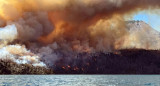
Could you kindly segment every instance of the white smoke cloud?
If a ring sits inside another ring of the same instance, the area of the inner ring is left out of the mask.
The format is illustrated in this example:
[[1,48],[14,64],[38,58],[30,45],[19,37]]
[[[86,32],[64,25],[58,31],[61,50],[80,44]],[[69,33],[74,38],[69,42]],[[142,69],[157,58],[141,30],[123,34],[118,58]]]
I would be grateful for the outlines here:
[[18,35],[17,29],[15,25],[9,25],[3,28],[0,28],[0,41],[3,41],[10,42],[16,39]]
[[20,64],[32,64],[34,66],[45,66],[43,67],[47,66],[41,61],[40,60],[41,58],[33,53],[26,49],[25,46],[17,45],[8,45],[2,48],[0,48],[0,59],[5,60],[12,60],[12,61],[17,63]]

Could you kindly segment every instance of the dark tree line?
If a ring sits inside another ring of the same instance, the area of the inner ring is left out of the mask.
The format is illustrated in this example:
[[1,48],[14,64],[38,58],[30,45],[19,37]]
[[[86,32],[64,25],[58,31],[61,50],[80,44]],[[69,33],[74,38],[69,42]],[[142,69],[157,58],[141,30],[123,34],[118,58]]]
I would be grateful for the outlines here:
[[85,60],[80,57],[78,57],[73,60],[69,63],[66,63],[71,66],[67,67],[66,64],[62,65],[62,64],[59,65],[58,63],[61,63],[61,61],[56,63],[58,64],[56,65],[54,69],[55,73],[62,74],[99,74],[160,74],[160,51],[156,50],[152,50],[134,49],[127,49],[123,50],[120,50],[116,52],[112,53],[106,53],[106,54],[101,52],[88,56]]
[[0,60],[0,74],[55,74],[53,73],[58,74],[160,74],[160,51],[158,50],[152,50],[134,49],[125,49],[123,50],[119,50],[115,52],[111,53],[106,53],[100,52],[92,54],[83,53],[76,55],[78,56],[74,58],[68,62],[66,62],[68,58],[64,58],[57,61],[54,65],[54,66],[49,69],[42,67],[35,67],[31,65],[27,64],[17,64],[9,60]]

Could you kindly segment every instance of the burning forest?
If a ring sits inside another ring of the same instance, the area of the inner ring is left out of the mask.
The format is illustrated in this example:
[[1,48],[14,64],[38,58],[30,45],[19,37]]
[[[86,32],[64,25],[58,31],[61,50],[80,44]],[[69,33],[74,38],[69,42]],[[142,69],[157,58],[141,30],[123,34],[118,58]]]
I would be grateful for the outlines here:
[[160,9],[160,0],[11,0],[0,0],[0,60],[10,60],[15,63],[20,65],[27,64],[31,65],[35,67],[42,67],[52,69],[54,73],[61,74],[69,74],[67,73],[76,74],[129,74],[160,73],[158,61],[160,58],[160,51],[158,51],[160,48],[160,32],[153,30],[149,25],[142,21],[131,21],[126,20],[126,16],[131,16],[138,12],[143,11],[147,11],[154,12],[154,9]]

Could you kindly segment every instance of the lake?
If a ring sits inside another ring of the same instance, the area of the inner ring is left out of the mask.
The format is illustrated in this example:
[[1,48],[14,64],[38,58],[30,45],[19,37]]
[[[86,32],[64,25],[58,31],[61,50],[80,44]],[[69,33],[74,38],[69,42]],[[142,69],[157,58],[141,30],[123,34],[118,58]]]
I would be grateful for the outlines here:
[[155,76],[157,75],[0,75],[0,86],[160,86],[160,77],[159,75]]

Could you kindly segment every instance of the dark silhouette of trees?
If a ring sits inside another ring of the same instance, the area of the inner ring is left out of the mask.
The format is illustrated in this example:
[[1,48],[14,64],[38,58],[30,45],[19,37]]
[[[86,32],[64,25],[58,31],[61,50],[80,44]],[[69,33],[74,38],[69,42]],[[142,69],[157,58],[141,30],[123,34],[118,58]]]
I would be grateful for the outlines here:
[[[57,65],[54,69],[55,73],[60,74],[97,74],[160,74],[160,51],[156,50],[152,50],[136,49],[123,49],[125,50],[121,50],[111,53],[101,53],[103,52],[96,53],[92,55],[90,55],[85,59],[84,60],[81,54],[81,57],[73,59],[70,63],[66,63],[62,66],[65,66],[63,69],[61,65]],[[69,68],[65,65],[67,64],[71,66]],[[60,63],[62,62],[58,62],[56,63]],[[77,68],[77,69],[74,68],[78,67]],[[72,64],[73,63],[75,64]]]
[[[100,52],[92,54],[82,53],[78,55],[70,61],[69,62],[65,62],[69,59],[65,58],[61,59],[56,62],[55,62],[54,66],[49,69],[42,67],[35,67],[31,65],[27,64],[17,64],[9,60],[0,60],[0,74],[54,74],[52,73],[59,74],[160,74],[160,51],[158,50],[154,50],[134,49],[125,49],[123,50],[118,50],[114,52],[110,53],[106,53]],[[54,73],[53,71],[54,69]]]

